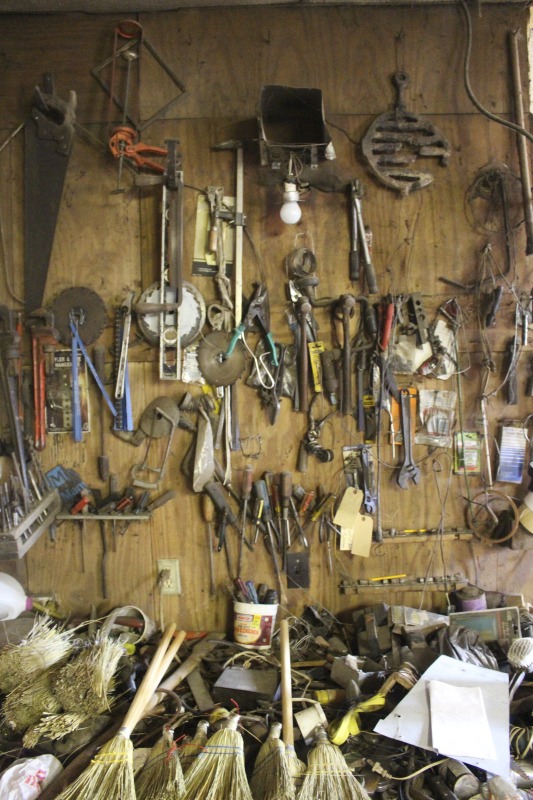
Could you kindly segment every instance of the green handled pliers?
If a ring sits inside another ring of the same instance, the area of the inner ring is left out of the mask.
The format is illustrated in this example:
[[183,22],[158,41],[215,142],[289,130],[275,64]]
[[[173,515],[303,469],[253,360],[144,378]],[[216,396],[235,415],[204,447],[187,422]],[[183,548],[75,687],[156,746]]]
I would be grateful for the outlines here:
[[234,330],[225,355],[227,357],[231,356],[238,340],[245,331],[255,325],[259,326],[267,343],[271,359],[273,366],[278,366],[278,358],[275,343],[269,328],[270,328],[268,297],[266,285],[262,283],[257,283],[246,313],[240,324]]

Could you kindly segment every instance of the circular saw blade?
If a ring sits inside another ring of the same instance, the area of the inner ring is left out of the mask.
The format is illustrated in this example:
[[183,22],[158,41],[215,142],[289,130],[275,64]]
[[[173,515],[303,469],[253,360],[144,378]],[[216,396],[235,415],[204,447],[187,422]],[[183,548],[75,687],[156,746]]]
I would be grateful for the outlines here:
[[71,313],[75,315],[79,335],[82,341],[86,345],[93,343],[100,335],[105,326],[106,320],[106,310],[104,302],[97,293],[86,287],[72,287],[62,291],[55,299],[50,307],[54,317],[54,325],[58,332],[60,343],[70,346],[72,339],[70,324]]
[[198,349],[198,362],[201,373],[207,382],[214,386],[228,386],[234,383],[243,373],[245,366],[245,356],[244,347],[238,340],[230,357],[225,355],[232,337],[229,333],[222,331],[216,331],[204,337]]
[[[182,281],[182,300],[179,310],[180,343],[182,347],[186,347],[196,339],[205,323],[206,313],[205,302],[200,292],[193,284]],[[158,345],[160,332],[160,313],[139,315],[137,319],[142,334],[149,344]],[[148,287],[142,294],[139,300],[141,304],[150,303],[160,304],[161,300],[160,283],[157,282]],[[166,286],[165,293],[165,301],[169,303],[175,302],[175,291]],[[169,313],[168,317],[173,318]]]

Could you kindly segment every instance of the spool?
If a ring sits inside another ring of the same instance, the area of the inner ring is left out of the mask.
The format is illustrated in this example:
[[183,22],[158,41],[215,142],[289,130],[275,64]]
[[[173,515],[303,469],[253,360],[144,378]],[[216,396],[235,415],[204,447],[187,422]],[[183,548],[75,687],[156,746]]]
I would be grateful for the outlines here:
[[459,611],[468,611],[485,610],[487,607],[486,595],[481,589],[475,586],[467,586],[455,592],[458,603]]
[[264,650],[270,648],[278,606],[277,604],[258,604],[239,602],[234,602],[234,641],[253,649]]

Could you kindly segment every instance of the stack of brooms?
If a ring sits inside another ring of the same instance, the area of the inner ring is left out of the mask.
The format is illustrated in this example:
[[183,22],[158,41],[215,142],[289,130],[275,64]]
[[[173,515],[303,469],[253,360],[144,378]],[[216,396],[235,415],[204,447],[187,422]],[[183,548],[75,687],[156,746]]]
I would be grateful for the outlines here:
[[185,637],[185,632],[181,631],[174,637],[176,626],[173,624],[167,628],[155,653],[148,669],[117,734],[105,744],[93,759],[91,763],[79,777],[59,795],[59,800],[127,800],[136,800],[136,795],[133,766],[133,747],[130,736],[133,730],[145,713],[145,709],[171,663]]

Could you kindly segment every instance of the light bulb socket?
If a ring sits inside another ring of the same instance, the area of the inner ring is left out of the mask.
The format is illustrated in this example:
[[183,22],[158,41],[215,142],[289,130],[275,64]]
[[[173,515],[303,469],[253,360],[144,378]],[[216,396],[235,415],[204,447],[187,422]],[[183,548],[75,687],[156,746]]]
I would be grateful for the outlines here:
[[297,187],[296,183],[292,181],[285,181],[284,184],[283,198],[284,202],[299,202],[300,198],[300,194]]

